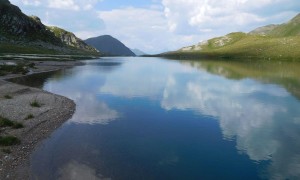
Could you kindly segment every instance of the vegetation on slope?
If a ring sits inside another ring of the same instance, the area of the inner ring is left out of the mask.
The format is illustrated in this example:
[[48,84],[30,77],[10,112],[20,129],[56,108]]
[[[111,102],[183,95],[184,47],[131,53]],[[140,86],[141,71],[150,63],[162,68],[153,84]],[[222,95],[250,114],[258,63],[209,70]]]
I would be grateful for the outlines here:
[[263,27],[252,31],[248,34],[240,32],[228,34],[228,35],[216,38],[211,39],[193,46],[183,48],[177,51],[172,52],[168,52],[160,55],[163,56],[170,57],[182,59],[191,58],[228,58],[232,59],[234,58],[239,59],[244,58],[279,59],[300,60],[300,14],[287,23],[280,25],[272,25]]

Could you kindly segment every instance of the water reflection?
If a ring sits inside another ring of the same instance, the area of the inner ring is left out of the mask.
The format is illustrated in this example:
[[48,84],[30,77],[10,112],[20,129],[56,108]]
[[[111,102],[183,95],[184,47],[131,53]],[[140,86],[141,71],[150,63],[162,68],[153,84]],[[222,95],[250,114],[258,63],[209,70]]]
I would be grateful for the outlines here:
[[58,180],[110,180],[110,178],[106,178],[101,175],[102,174],[97,174],[95,169],[93,169],[88,166],[84,164],[81,164],[75,161],[71,161],[63,167],[60,171]]
[[[224,137],[230,139],[235,138],[237,143],[237,149],[247,154],[253,160],[258,161],[271,159],[272,163],[268,168],[270,179],[300,178],[300,143],[298,140],[300,137],[300,126],[298,121],[300,116],[299,107],[299,102],[284,89],[276,85],[260,84],[244,78],[254,78],[267,82],[272,82],[286,87],[286,82],[295,82],[289,84],[288,90],[292,90],[292,93],[298,95],[300,80],[298,75],[299,71],[292,71],[300,68],[298,63],[287,63],[285,67],[280,64],[278,68],[266,72],[266,68],[260,69],[250,68],[253,64],[249,64],[234,62],[229,63],[225,62],[219,63],[207,61],[209,62],[190,62],[192,65],[210,72],[234,79],[244,79],[237,81],[224,81],[219,77],[215,77],[208,75],[210,77],[200,76],[197,78],[188,78],[195,80],[185,81],[181,81],[174,77],[169,80],[166,87],[162,103],[162,107],[169,109],[193,109],[197,112],[214,116],[219,118]],[[279,67],[282,71],[276,71]],[[238,72],[233,70],[235,68]]]
[[[280,64],[272,64],[272,67],[268,67],[269,64],[255,64],[258,62],[243,63],[225,62],[217,63],[209,61],[205,62],[182,62],[180,63],[191,65],[197,69],[184,68],[172,63],[168,64],[168,69],[164,66],[158,66],[154,64],[139,64],[139,66],[133,66],[127,64],[130,68],[130,73],[123,76],[124,72],[116,72],[111,75],[106,82],[100,89],[101,92],[129,98],[135,96],[143,96],[156,97],[162,94],[161,101],[161,107],[167,110],[193,110],[197,113],[217,117],[219,120],[223,135],[225,139],[231,140],[235,139],[237,144],[236,147],[239,151],[248,155],[250,159],[256,161],[273,160],[268,170],[272,178],[288,178],[299,177],[300,153],[300,142],[296,139],[300,139],[300,125],[299,123],[300,113],[298,108],[300,104],[289,92],[296,95],[299,92],[300,82],[298,77],[299,71],[291,71],[298,70],[299,63],[296,69],[294,63],[287,63],[285,67]],[[247,78],[255,78],[269,84],[263,84]],[[206,73],[205,71],[222,76],[221,77]],[[227,81],[224,77],[232,79]],[[233,71],[234,67],[238,72]]]
[[257,61],[219,61],[181,61],[182,64],[192,67],[194,67],[202,71],[206,71],[210,73],[220,75],[230,79],[241,80],[241,79],[250,78],[258,80],[264,83],[268,83],[281,85],[288,91],[299,99],[300,99],[300,72],[299,70],[300,66],[300,62],[289,62]]
[[[268,166],[264,168],[269,179],[295,179],[300,178],[300,115],[299,107],[300,83],[299,63],[250,62],[210,61],[168,61],[157,58],[146,59],[139,58],[134,59],[130,58],[124,60],[110,59],[95,61],[87,61],[87,65],[64,71],[66,75],[48,79],[44,86],[46,90],[66,96],[74,100],[78,106],[75,116],[67,123],[75,126],[72,132],[84,130],[88,141],[83,143],[102,153],[101,160],[108,156],[112,159],[106,159],[112,167],[119,167],[120,160],[126,160],[123,171],[130,166],[139,169],[147,168],[147,175],[157,171],[156,166],[163,167],[173,166],[176,170],[167,171],[177,173],[180,167],[183,169],[187,167],[198,169],[206,159],[201,157],[199,161],[182,165],[187,162],[185,158],[191,151],[198,155],[196,151],[201,151],[200,155],[209,157],[209,153],[201,154],[208,147],[216,147],[227,148],[221,141],[232,142],[236,146],[234,151],[247,156],[247,158],[260,164],[267,162]],[[67,179],[78,172],[86,177],[97,178],[104,178],[93,169],[94,165],[81,164],[65,157],[64,161],[69,162],[61,168],[61,177]],[[214,137],[218,137],[216,132],[211,129],[203,128],[207,119],[218,123],[224,140],[209,142]],[[197,124],[194,120],[195,118],[202,125],[199,131],[203,131],[208,138],[188,134],[184,136],[177,131],[193,131]],[[201,144],[193,149],[184,149],[185,154],[178,150],[188,144],[198,144],[194,141],[204,142],[208,144]],[[155,164],[145,164],[141,159],[147,160],[149,157]],[[106,164],[98,162],[108,172],[112,172]],[[55,136],[50,144],[60,140],[60,136]],[[76,159],[78,155],[76,150],[70,158]],[[217,164],[232,164],[228,161],[221,163],[214,159]],[[41,154],[47,154],[51,148],[46,148],[45,153],[39,152]],[[115,174],[128,174],[119,170]],[[214,149],[209,149],[208,152],[219,152]],[[227,150],[224,157],[233,152]],[[70,140],[66,137],[66,141],[72,147]],[[115,147],[110,149],[102,148],[106,146]],[[137,174],[136,177],[143,177],[144,174]],[[138,162],[144,166],[134,166]],[[151,177],[169,177],[171,176],[153,176]],[[87,131],[88,127],[96,130]],[[165,121],[165,119],[172,119],[172,121]],[[88,126],[97,124],[101,126]],[[89,152],[89,148],[83,152]],[[190,171],[185,169],[185,173]]]
[[[103,77],[103,71],[97,67],[102,65],[108,63],[104,61],[98,62],[90,62],[88,61],[85,63],[89,65],[82,67],[76,67],[73,69],[69,69],[64,72],[67,76],[62,80],[58,78],[52,79],[51,83],[45,83],[44,89],[51,92],[60,94],[74,100],[77,105],[76,112],[72,118],[68,123],[72,123],[95,124],[106,124],[118,118],[120,114],[115,110],[111,109],[106,103],[97,98],[97,94],[98,90],[105,82],[105,77]],[[112,67],[121,65],[121,63],[109,63]],[[72,80],[76,78],[76,83]],[[97,64],[96,67],[95,69],[95,64]],[[70,80],[68,77],[72,78]]]

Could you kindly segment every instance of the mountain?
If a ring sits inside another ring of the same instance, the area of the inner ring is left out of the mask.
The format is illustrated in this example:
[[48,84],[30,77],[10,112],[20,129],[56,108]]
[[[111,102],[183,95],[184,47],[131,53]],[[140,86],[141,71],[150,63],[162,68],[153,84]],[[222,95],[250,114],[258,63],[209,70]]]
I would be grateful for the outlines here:
[[104,54],[108,56],[136,56],[132,51],[121,42],[115,38],[109,35],[104,35],[102,36],[96,37],[85,40],[86,43],[94,47],[100,51]]
[[146,55],[146,53],[138,49],[131,49],[132,52],[137,56],[141,56]]
[[[18,7],[12,4],[7,0],[0,0],[0,43],[0,53],[59,53],[82,54],[99,54],[96,50],[88,45],[73,34],[66,31],[58,28],[49,27],[45,26],[38,17],[34,16],[28,16],[23,13]],[[59,30],[65,33],[55,33]]]
[[205,41],[199,43],[195,45],[182,48],[176,51],[168,52],[158,55],[173,58],[187,59],[192,58],[218,58],[241,59],[257,58],[264,59],[287,59],[300,60],[300,13],[298,15],[286,23],[277,25],[270,25],[258,28],[248,33],[238,32],[232,33]]

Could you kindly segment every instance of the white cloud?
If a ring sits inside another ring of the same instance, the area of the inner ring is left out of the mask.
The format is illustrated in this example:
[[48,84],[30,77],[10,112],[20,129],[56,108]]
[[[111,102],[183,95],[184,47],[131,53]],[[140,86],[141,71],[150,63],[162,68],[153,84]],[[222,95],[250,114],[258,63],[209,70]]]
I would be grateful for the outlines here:
[[[138,48],[149,53],[156,53],[178,49],[184,46],[195,44],[203,40],[218,36],[222,36],[230,32],[241,31],[247,32],[261,26],[273,23],[282,23],[290,19],[300,11],[300,0],[160,0],[150,1],[154,4],[136,7],[134,3],[123,6],[116,6],[116,0],[105,1],[105,5],[111,5],[118,8],[101,7],[102,0],[43,0],[11,0],[11,2],[19,6],[28,14],[33,14],[39,16],[43,22],[59,26],[73,32],[77,35],[84,39],[105,34],[109,34],[114,36],[119,39],[131,48]],[[46,11],[49,14],[46,19]],[[96,12],[101,15],[99,17]]]
[[145,51],[149,53],[156,53],[178,48],[182,46],[190,45],[193,43],[199,42],[202,39],[197,35],[176,35],[170,32],[168,28],[168,23],[166,18],[164,14],[161,10],[157,9],[146,9],[129,7],[129,8],[120,9],[116,9],[109,11],[103,11],[99,12],[99,17],[104,21],[105,27],[101,34],[109,34],[114,36],[123,42],[131,48],[138,48]]
[[[254,13],[247,11],[256,6],[258,2],[253,4],[253,1],[245,0],[183,0],[162,0],[162,2],[165,7],[165,14],[168,19],[169,29],[177,33],[190,33],[193,29],[195,33],[207,29],[215,29],[222,28],[227,30],[231,27],[237,27],[249,25],[249,24],[264,21],[264,18],[259,16]],[[262,6],[269,4],[272,1],[268,0],[263,1],[259,1],[259,5]]]
[[24,5],[28,5],[37,6],[41,5],[41,1],[39,0],[30,0],[32,1],[27,0],[23,0]]
[[49,2],[49,7],[51,8],[64,9],[79,10],[80,10],[80,7],[76,4],[75,3],[73,0],[52,0],[47,2]]
[[93,8],[97,3],[103,1],[101,0],[84,0],[86,1],[78,0],[48,0],[48,6],[51,8],[61,9],[74,10],[76,11],[81,10],[89,10],[93,9]]

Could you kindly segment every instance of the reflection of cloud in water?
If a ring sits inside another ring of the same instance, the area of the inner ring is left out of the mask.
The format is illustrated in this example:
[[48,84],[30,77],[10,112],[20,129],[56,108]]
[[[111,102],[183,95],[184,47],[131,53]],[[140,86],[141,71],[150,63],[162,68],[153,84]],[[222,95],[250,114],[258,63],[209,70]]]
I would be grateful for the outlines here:
[[107,105],[91,95],[78,95],[75,99],[76,104],[78,104],[76,112],[73,117],[69,122],[75,123],[94,124],[107,124],[112,121],[118,118],[119,116],[117,111],[110,109]]
[[95,169],[91,168],[88,166],[84,164],[81,164],[75,161],[71,161],[63,167],[60,171],[60,177],[57,179],[62,180],[110,180],[110,178],[104,178],[101,174],[97,174]]
[[67,78],[62,81],[53,81],[45,86],[44,89],[67,97],[75,101],[76,105],[76,111],[72,119],[67,122],[73,123],[96,124],[106,124],[118,118],[119,116],[118,112],[109,108],[106,104],[96,97],[97,92],[99,88],[104,84],[105,78],[99,73],[99,69],[95,68],[89,69],[86,67],[80,67],[87,70],[80,70],[80,72],[76,67],[73,71],[79,71],[71,79]]
[[293,98],[283,89],[277,86],[272,85],[260,84],[250,80],[236,81],[221,81],[221,77],[211,77],[211,78],[191,75],[188,81],[180,81],[176,76],[169,79],[166,86],[161,106],[168,110],[175,109],[186,110],[191,109],[202,114],[218,117],[223,134],[226,139],[236,138],[237,144],[237,149],[247,154],[251,159],[256,161],[267,160],[272,160],[269,170],[271,178],[277,178],[281,179],[295,177],[300,178],[300,142],[297,140],[300,139],[300,125],[297,121],[300,116],[297,106],[299,107],[299,103],[293,104],[288,104]]
[[[267,160],[272,160],[268,170],[272,176],[268,178],[286,179],[287,178],[296,179],[300,177],[300,130],[300,121],[299,102],[289,95],[286,90],[275,85],[261,84],[258,82],[247,79],[240,81],[229,80],[219,76],[210,74],[190,68],[185,69],[180,64],[167,62],[168,68],[161,62],[154,61],[150,63],[142,62],[135,65],[130,64],[136,62],[132,61],[122,65],[117,71],[114,71],[104,78],[103,74],[99,75],[98,69],[86,71],[77,74],[76,83],[68,81],[61,85],[55,83],[53,86],[57,91],[51,90],[75,100],[78,105],[77,111],[72,121],[80,123],[106,123],[119,117],[118,113],[114,110],[112,110],[105,104],[89,94],[97,94],[100,88],[100,92],[128,98],[137,96],[142,97],[147,97],[159,99],[162,97],[161,106],[167,110],[177,109],[182,110],[193,110],[198,113],[217,117],[225,139],[236,139],[237,143],[237,149],[242,152],[247,154],[251,159],[256,161]],[[176,158],[171,157],[161,161],[162,165],[166,162],[177,162]],[[73,90],[80,89],[76,92]]]
[[159,165],[162,166],[168,166],[172,165],[170,166],[176,165],[179,161],[179,157],[176,153],[172,152],[170,154],[166,155],[163,159],[158,162]]
[[100,88],[100,92],[109,94],[117,96],[120,96],[128,98],[137,97],[149,97],[153,99],[157,99],[161,97],[161,93],[163,90],[168,77],[171,74],[178,71],[180,68],[180,73],[193,71],[195,71],[188,67],[184,67],[176,63],[168,63],[168,67],[166,70],[165,66],[162,66],[163,62],[159,61],[152,61],[150,64],[146,61],[141,61],[136,65],[131,65],[137,63],[134,61],[130,61],[123,65],[121,69],[112,73],[106,77],[107,79],[104,85]]

